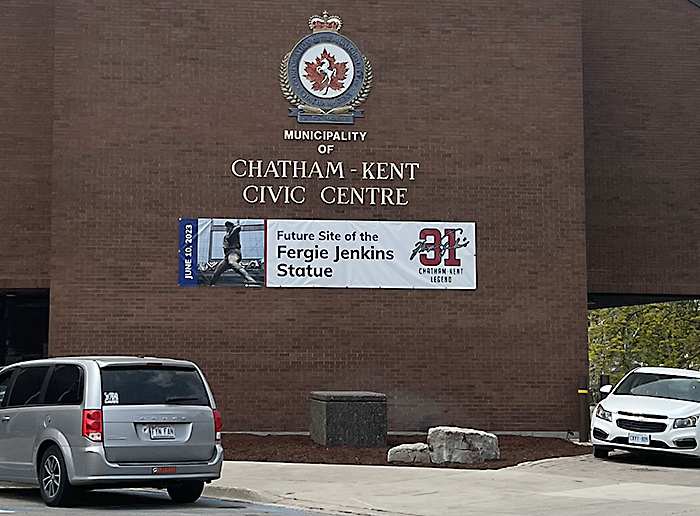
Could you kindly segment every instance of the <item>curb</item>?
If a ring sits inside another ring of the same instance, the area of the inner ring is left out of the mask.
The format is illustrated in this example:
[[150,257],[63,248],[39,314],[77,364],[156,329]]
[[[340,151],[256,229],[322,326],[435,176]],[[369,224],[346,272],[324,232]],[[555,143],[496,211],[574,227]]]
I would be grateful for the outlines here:
[[209,484],[205,486],[203,495],[208,497],[253,503],[276,504],[283,500],[283,498],[269,494],[245,488],[229,487]]
[[206,485],[202,496],[217,499],[251,504],[270,505],[294,511],[299,511],[322,514],[326,514],[330,516],[379,516],[378,512],[357,507],[335,506],[328,506],[309,501],[305,501],[294,498],[289,498],[278,496],[245,488],[228,487],[215,485]]

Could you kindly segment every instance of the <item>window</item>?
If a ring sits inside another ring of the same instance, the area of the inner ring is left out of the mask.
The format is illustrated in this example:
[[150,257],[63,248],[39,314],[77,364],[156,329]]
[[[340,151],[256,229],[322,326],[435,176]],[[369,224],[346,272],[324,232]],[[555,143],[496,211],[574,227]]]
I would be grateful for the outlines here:
[[10,382],[15,369],[11,369],[3,373],[0,377],[0,406],[6,405],[6,398],[6,394],[10,385]]
[[118,404],[123,405],[168,404],[209,405],[208,397],[203,383],[197,370],[192,368],[157,366],[119,366],[102,368],[103,405]]
[[632,373],[623,381],[615,391],[615,394],[624,395],[654,397],[674,399],[686,401],[700,401],[700,379],[680,376],[662,374]]
[[10,395],[8,406],[19,406],[36,405],[40,403],[40,398],[42,386],[47,372],[50,366],[42,366],[40,367],[31,367],[21,368],[14,382]]
[[79,404],[82,402],[83,388],[83,376],[79,367],[75,365],[62,364],[55,366],[47,387],[44,404]]

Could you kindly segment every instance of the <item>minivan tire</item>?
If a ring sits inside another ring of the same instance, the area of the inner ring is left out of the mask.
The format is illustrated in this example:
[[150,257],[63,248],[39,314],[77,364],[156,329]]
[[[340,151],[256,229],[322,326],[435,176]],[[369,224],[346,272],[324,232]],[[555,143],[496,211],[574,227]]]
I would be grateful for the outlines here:
[[38,476],[40,491],[43,500],[48,506],[63,507],[69,506],[74,492],[74,488],[70,483],[68,477],[64,459],[60,450],[56,445],[52,445],[47,448],[42,457],[39,465]]
[[179,503],[192,503],[199,499],[204,489],[204,481],[184,481],[169,485],[167,489],[168,494],[172,501]]

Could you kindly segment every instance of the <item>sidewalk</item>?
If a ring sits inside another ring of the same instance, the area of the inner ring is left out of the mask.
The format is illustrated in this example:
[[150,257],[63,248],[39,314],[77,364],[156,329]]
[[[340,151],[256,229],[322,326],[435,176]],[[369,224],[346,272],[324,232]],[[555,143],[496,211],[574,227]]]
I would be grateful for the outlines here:
[[329,514],[348,514],[368,516],[412,515],[417,516],[514,515],[586,516],[606,513],[618,516],[636,516],[700,512],[700,465],[677,467],[654,466],[627,454],[611,454],[611,460],[598,460],[589,455],[545,460],[499,470],[472,470],[420,467],[370,466],[225,461],[221,478],[206,487],[204,496],[318,511]]

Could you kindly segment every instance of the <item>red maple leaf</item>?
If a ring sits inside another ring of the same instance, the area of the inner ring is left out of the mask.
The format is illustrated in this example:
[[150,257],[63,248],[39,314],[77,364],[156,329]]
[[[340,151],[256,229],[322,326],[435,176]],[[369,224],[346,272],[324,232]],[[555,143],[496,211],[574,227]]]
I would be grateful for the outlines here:
[[314,62],[305,62],[305,78],[312,83],[312,89],[315,91],[321,91],[325,94],[329,88],[337,91],[343,88],[343,82],[347,77],[347,62],[336,62],[336,58],[324,49],[320,56],[316,58]]

